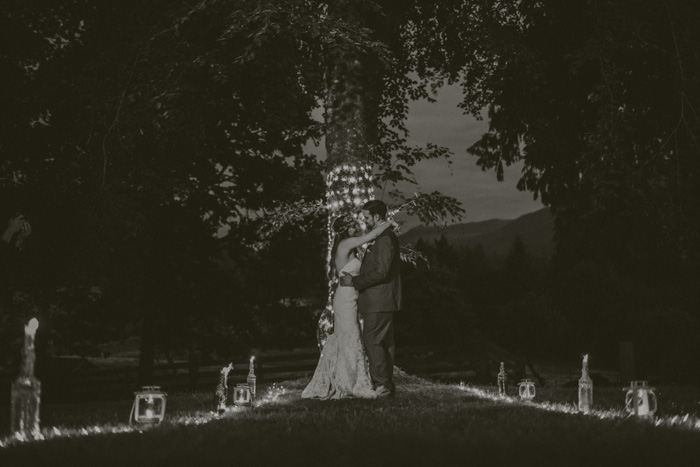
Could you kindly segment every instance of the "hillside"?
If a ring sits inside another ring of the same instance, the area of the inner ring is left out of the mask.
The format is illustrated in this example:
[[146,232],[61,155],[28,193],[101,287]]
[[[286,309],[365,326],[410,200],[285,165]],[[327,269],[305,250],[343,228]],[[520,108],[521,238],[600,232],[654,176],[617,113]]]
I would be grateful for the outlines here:
[[507,254],[517,236],[521,238],[530,254],[536,257],[551,257],[555,250],[554,238],[554,219],[547,207],[524,215],[512,220],[495,219],[484,221],[451,225],[446,227],[433,227],[419,226],[412,229],[400,236],[401,245],[414,244],[420,237],[425,241],[438,240],[443,234],[451,245],[472,247],[481,244],[487,255],[500,256]]
[[443,234],[450,244],[463,242],[467,239],[472,238],[495,231],[511,222],[510,220],[494,219],[484,221],[456,224],[443,227],[435,226],[425,226],[421,225],[413,228],[400,236],[400,240],[401,244],[414,244],[420,237],[424,240],[438,240]]

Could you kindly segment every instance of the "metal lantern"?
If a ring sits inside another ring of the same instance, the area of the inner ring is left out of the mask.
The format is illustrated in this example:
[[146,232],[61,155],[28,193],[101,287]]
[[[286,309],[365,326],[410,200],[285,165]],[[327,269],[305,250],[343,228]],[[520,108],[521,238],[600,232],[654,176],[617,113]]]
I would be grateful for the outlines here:
[[133,422],[143,426],[154,426],[163,421],[165,413],[167,393],[161,391],[159,386],[144,386],[141,391],[135,392],[135,397],[134,404],[132,408],[133,418]]
[[535,386],[534,382],[528,379],[523,379],[519,384],[519,395],[522,400],[529,401],[535,398],[536,392]]
[[233,401],[234,405],[248,407],[252,405],[252,394],[250,386],[247,384],[239,384],[234,388]]
[[648,386],[646,381],[632,381],[630,387],[622,389],[626,391],[625,402],[625,409],[632,415],[640,417],[652,417],[657,409],[657,400],[654,391],[655,388]]

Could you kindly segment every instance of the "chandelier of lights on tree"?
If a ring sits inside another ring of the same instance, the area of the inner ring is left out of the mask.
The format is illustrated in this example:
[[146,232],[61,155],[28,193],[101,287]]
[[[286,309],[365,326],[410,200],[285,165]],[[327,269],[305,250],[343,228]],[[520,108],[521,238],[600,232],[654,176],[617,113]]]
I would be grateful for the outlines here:
[[[334,221],[340,216],[349,215],[356,219],[364,226],[359,211],[362,205],[374,198],[372,184],[372,165],[363,165],[343,164],[335,167],[329,171],[326,177],[326,206],[328,211],[327,234],[328,242],[327,246],[326,269],[328,281],[328,297],[326,309],[321,316],[319,324],[320,331],[326,335],[332,333],[333,323],[333,315],[332,302],[337,280],[332,273],[332,252],[335,233],[332,228]],[[321,347],[325,342],[325,338],[321,337]]]

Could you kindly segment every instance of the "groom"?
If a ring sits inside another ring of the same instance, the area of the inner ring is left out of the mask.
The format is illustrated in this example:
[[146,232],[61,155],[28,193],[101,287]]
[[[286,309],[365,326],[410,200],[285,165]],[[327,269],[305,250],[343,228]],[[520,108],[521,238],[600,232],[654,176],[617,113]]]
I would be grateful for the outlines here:
[[[359,291],[358,310],[363,319],[363,339],[370,366],[370,373],[378,397],[393,396],[395,389],[393,381],[394,347],[393,313],[401,309],[402,303],[399,244],[396,235],[388,228],[376,238],[374,245],[370,245],[365,254],[359,274],[353,277],[346,272],[340,279],[340,286],[351,286]],[[363,205],[362,214],[368,230],[371,230],[379,223],[387,219],[387,205],[380,200],[372,200]]]

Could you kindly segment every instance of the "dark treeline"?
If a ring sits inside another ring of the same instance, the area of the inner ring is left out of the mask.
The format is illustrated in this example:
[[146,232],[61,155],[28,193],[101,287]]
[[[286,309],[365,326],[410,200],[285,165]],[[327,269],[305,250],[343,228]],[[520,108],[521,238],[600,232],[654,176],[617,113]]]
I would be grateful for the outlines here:
[[23,340],[22,326],[32,317],[39,318],[40,326],[37,336],[38,371],[52,371],[45,366],[49,356],[76,355],[84,357],[110,357],[101,350],[104,343],[125,342],[135,337],[141,337],[140,353],[150,352],[147,361],[189,358],[194,362],[247,357],[251,348],[284,349],[314,346],[316,341],[316,319],[326,300],[323,221],[317,220],[315,229],[308,233],[284,227],[265,248],[256,251],[245,245],[238,232],[220,240],[205,237],[202,252],[189,258],[177,254],[178,248],[192,248],[192,237],[183,238],[161,231],[146,253],[142,250],[132,251],[133,246],[125,246],[124,252],[144,256],[130,263],[134,269],[112,278],[110,282],[88,286],[61,284],[60,280],[42,282],[39,273],[47,266],[35,239],[8,265],[13,277],[3,284],[1,359],[0,366],[3,371],[17,372]]
[[406,339],[423,343],[461,343],[469,347],[489,340],[514,354],[574,365],[584,353],[603,368],[619,368],[619,342],[634,343],[636,375],[674,381],[698,377],[692,368],[700,351],[700,324],[698,320],[694,277],[681,269],[673,276],[659,276],[660,265],[649,265],[647,270],[637,270],[634,275],[620,273],[608,264],[584,258],[573,264],[556,255],[553,259],[532,256],[518,236],[505,257],[487,257],[480,245],[454,247],[443,237],[439,240],[425,242],[420,239],[415,247],[429,258],[430,268],[410,268],[406,269],[407,297],[406,315],[399,318]]

